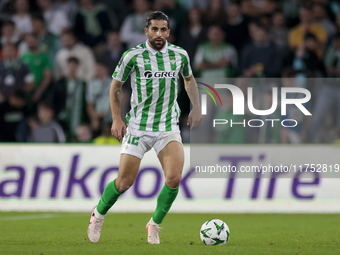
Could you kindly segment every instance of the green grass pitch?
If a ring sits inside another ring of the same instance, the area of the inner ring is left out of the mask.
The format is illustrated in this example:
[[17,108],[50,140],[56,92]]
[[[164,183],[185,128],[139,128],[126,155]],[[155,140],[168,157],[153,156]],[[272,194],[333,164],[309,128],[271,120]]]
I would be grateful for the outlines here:
[[[162,225],[163,229],[160,234],[161,245],[151,245],[146,243],[146,236],[145,225],[152,214],[136,213],[111,213],[105,218],[100,241],[95,245],[88,240],[86,231],[89,220],[89,213],[56,213],[50,212],[42,213],[14,212],[10,213],[0,212],[0,255],[34,254],[38,255],[59,254],[89,254],[93,255],[114,254],[146,254],[150,255],[159,254],[165,255],[218,254],[302,254],[340,254],[340,214],[180,214],[170,213],[165,219]],[[227,223],[231,232],[229,242],[223,246],[205,246],[200,240],[199,231],[202,224],[207,220],[214,218],[219,218]]]

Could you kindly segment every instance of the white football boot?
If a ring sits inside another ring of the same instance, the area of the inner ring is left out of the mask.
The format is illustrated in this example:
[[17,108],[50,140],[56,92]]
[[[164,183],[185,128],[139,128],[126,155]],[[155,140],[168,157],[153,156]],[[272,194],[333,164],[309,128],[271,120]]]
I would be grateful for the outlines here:
[[148,242],[150,244],[160,244],[160,242],[159,233],[162,228],[157,224],[150,224],[150,222],[146,224],[146,229],[148,233],[147,243]]
[[91,242],[96,243],[98,242],[100,238],[101,230],[104,220],[103,219],[99,219],[95,217],[94,210],[95,210],[97,206],[96,206],[92,209],[91,214],[91,216],[87,232],[88,233],[88,237]]

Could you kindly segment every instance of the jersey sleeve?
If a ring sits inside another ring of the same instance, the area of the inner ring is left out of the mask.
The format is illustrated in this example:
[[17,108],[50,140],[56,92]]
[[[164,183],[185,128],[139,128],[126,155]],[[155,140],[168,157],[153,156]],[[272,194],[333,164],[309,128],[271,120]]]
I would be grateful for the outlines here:
[[125,51],[116,67],[114,72],[112,76],[115,80],[122,82],[125,82],[127,79],[130,73],[133,72],[134,68],[134,64],[133,63],[134,61],[133,54],[127,51],[126,53]]
[[182,60],[182,66],[180,71],[181,73],[184,77],[188,77],[192,75],[192,70],[190,64],[190,60],[188,55],[187,52],[183,52],[185,53],[181,54]]

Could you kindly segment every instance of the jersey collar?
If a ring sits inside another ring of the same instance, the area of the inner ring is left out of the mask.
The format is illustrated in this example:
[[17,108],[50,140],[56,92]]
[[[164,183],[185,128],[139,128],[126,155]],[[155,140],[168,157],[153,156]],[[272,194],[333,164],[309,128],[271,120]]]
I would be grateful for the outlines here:
[[148,39],[146,42],[146,48],[152,53],[150,54],[156,55],[157,52],[160,52],[164,54],[167,53],[168,48],[168,44],[167,40],[166,40],[164,48],[160,51],[158,51],[152,48],[149,44]]

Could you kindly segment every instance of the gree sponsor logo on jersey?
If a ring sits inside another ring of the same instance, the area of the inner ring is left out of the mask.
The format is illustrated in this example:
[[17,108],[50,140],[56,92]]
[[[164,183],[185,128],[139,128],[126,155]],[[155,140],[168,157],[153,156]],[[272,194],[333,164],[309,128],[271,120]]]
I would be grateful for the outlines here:
[[148,70],[143,73],[143,77],[147,79],[154,78],[176,78],[177,76],[176,71],[154,71],[156,72],[150,71]]

